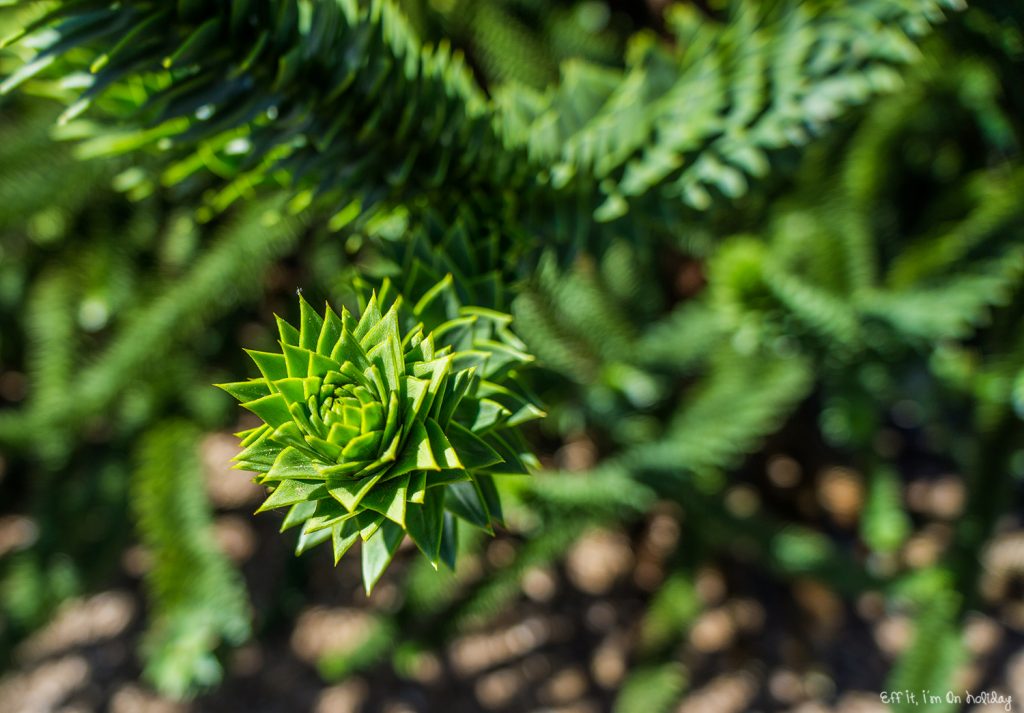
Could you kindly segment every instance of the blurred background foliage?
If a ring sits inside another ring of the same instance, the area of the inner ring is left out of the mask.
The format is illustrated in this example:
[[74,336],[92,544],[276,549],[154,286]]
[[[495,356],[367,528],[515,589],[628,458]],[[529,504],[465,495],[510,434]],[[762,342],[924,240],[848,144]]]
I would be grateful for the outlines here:
[[[371,599],[361,595],[357,566],[314,552],[295,560],[271,516],[248,517],[260,494],[227,466],[241,422],[229,397],[208,386],[249,374],[241,348],[271,349],[273,313],[294,317],[294,292],[348,303],[356,276],[389,272],[393,255],[372,242],[391,228],[358,222],[338,232],[329,215],[289,210],[288,186],[211,213],[203,179],[171,185],[150,179],[166,166],[157,154],[76,158],[75,125],[54,129],[67,88],[43,81],[2,99],[0,117],[0,654],[8,670],[0,695],[18,710],[380,710],[613,711],[874,710],[884,689],[941,692],[941,703],[895,705],[896,710],[971,710],[945,700],[945,691],[997,690],[1024,701],[1024,448],[1019,420],[1024,414],[1024,165],[1020,155],[1024,114],[1024,11],[1014,3],[980,0],[938,25],[891,90],[797,138],[772,156],[772,171],[748,187],[676,210],[659,229],[613,221],[572,248],[539,257],[534,273],[509,289],[517,332],[538,359],[531,383],[550,413],[529,435],[546,469],[533,478],[503,483],[508,527],[494,539],[466,537],[458,571],[438,573],[404,549]],[[634,32],[671,44],[664,3],[408,0],[398,3],[420,38],[459,47],[484,91],[504,102],[573,78],[558,69],[568,60],[619,70]],[[743,17],[724,3],[682,3],[702,28],[732,21],[742,47]],[[0,76],[11,76],[24,58],[13,48],[0,55]],[[25,19],[17,7],[1,20],[11,31]]]

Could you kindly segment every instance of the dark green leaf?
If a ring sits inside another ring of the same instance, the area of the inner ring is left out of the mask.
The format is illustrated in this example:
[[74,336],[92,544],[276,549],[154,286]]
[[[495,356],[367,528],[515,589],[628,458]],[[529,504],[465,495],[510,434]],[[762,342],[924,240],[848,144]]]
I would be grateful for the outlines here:
[[483,498],[476,484],[471,481],[451,484],[444,489],[445,495],[445,509],[472,524],[488,531],[492,532],[489,512]]
[[469,470],[476,470],[495,465],[502,462],[501,456],[490,446],[486,442],[457,422],[449,422],[448,437],[455,449],[462,464]]
[[423,505],[411,503],[407,506],[406,519],[406,528],[411,539],[436,568],[440,561],[440,553],[442,533],[444,528],[444,493],[441,489],[426,490]]
[[337,565],[341,558],[351,547],[359,537],[359,530],[355,518],[350,518],[341,523],[334,525],[330,530],[332,538],[333,551],[335,564]]
[[362,569],[364,588],[369,595],[389,564],[402,541],[404,532],[401,527],[386,519],[374,534],[364,542],[362,550]]
[[444,512],[443,523],[440,551],[440,559],[450,570],[454,571],[455,567],[458,549],[458,521],[450,512]]

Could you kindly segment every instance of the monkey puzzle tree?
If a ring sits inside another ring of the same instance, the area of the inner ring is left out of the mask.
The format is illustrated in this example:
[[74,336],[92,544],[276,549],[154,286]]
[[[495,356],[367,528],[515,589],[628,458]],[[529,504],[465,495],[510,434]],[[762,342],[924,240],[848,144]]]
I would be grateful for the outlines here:
[[[948,89],[934,70],[961,46],[1013,47],[991,26],[1004,10],[970,9],[960,37],[918,45],[957,3],[928,0],[673,3],[659,16],[636,10],[637,32],[617,32],[603,3],[286,0],[146,1],[63,0],[20,12],[12,44],[21,59],[0,87],[5,94],[23,86],[65,102],[57,123],[85,157],[146,157],[117,167],[115,181],[137,200],[169,190],[201,223],[239,212],[264,265],[286,250],[260,231],[315,234],[291,251],[311,255],[328,241],[345,253],[329,277],[360,306],[315,308],[299,297],[296,326],[279,319],[277,351],[250,351],[259,377],[237,373],[221,386],[262,422],[243,433],[238,463],[268,489],[263,509],[288,508],[283,527],[299,526],[298,552],[330,540],[336,562],[360,539],[365,588],[373,588],[407,533],[431,565],[456,565],[457,520],[488,530],[502,518],[502,490],[539,517],[532,557],[554,559],[587,523],[639,517],[659,498],[681,501],[708,545],[743,539],[773,570],[814,575],[850,592],[879,579],[824,536],[767,519],[738,518],[722,505],[720,471],[736,465],[813,393],[822,401],[821,429],[832,443],[858,455],[871,481],[861,536],[871,551],[891,552],[908,533],[894,471],[871,446],[904,372],[925,371],[978,410],[979,432],[1008,439],[1014,366],[970,360],[968,341],[990,354],[1020,354],[1008,319],[983,329],[994,307],[1020,302],[1021,255],[1011,230],[1016,179],[1016,125],[994,90],[1011,59],[957,67],[982,78],[975,94],[950,100],[978,130],[969,138],[999,171],[962,157],[941,181],[966,219],[939,239],[932,228],[954,219],[935,206],[922,221],[894,230],[884,155],[907,134],[946,136],[915,111]],[[36,433],[65,433],[115,399],[117,365],[140,362],[159,345],[156,328],[149,342],[126,340],[104,372],[101,361],[57,408],[0,421],[0,440],[33,444]],[[604,458],[585,478],[554,473],[509,488],[536,460],[521,427],[545,414],[559,434],[588,428],[605,436]],[[900,676],[924,676],[928,649],[943,651],[958,613],[945,579],[938,589],[905,587],[934,623]],[[644,680],[676,697],[681,684],[669,666],[674,637],[654,638],[623,701],[641,700]],[[682,255],[699,262],[709,288],[681,296],[665,285],[665,263]],[[672,603],[682,580],[678,574],[652,596],[650,620],[671,629],[687,616]],[[464,603],[468,612],[508,586],[498,575]],[[174,332],[174,307],[191,297],[182,289],[163,303],[162,334]],[[143,450],[154,474],[161,437],[158,425]],[[224,271],[246,245],[244,229],[221,257]],[[960,561],[941,573],[962,582],[969,568]],[[843,116],[861,104],[871,107],[860,125]],[[815,141],[838,123],[839,140]],[[907,79],[918,93],[892,95]],[[922,591],[944,593],[930,609]],[[158,507],[140,522],[155,529]]]

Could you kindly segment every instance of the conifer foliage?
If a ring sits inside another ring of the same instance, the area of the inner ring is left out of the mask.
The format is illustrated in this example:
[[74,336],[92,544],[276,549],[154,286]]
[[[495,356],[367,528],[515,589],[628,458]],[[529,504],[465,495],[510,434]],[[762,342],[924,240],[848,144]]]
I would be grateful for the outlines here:
[[[59,0],[4,7],[0,23],[0,411],[0,441],[16,504],[46,535],[0,562],[0,598],[11,624],[0,628],[2,654],[45,622],[61,601],[91,590],[127,544],[121,523],[131,522],[155,563],[145,574],[150,619],[142,650],[148,677],[164,692],[182,697],[216,685],[220,647],[239,644],[303,595],[290,569],[274,603],[253,610],[237,568],[209,542],[215,511],[203,493],[202,436],[243,423],[235,465],[261,485],[260,523],[277,516],[295,554],[330,549],[341,570],[359,558],[365,592],[393,580],[404,595],[376,613],[359,651],[319,662],[322,676],[340,678],[389,658],[398,671],[414,650],[440,647],[518,598],[523,574],[556,563],[592,527],[638,530],[663,516],[684,532],[645,593],[615,711],[673,710],[693,684],[685,636],[705,607],[696,587],[698,567],[723,556],[783,582],[809,577],[846,596],[874,592],[918,622],[916,638],[892,669],[893,688],[936,688],[964,659],[961,624],[980,598],[978,558],[1000,517],[1017,502],[1024,392],[1024,264],[1022,44],[1024,13],[1006,3],[941,0],[725,0],[662,3],[514,0]],[[797,429],[800,441],[864,475],[864,503],[849,531],[802,506],[775,508],[750,470]],[[921,569],[898,559],[920,524],[904,502],[907,464],[915,457],[966,473],[967,501],[945,554]],[[522,538],[505,563],[480,575],[480,532]],[[910,457],[893,450],[895,431],[916,449]],[[582,442],[585,459],[564,455]]]
[[498,313],[461,309],[453,319],[426,328],[421,321],[407,331],[399,325],[438,314],[438,307],[453,297],[450,279],[437,284],[409,310],[400,296],[391,297],[386,282],[380,294],[372,293],[358,321],[344,308],[339,315],[328,306],[323,318],[300,296],[300,328],[278,321],[283,354],[249,352],[263,378],[220,385],[265,423],[241,434],[244,449],[236,458],[238,467],[260,473],[260,482],[273,490],[260,510],[290,507],[283,528],[303,524],[297,552],[330,538],[336,563],[361,536],[364,584],[369,594],[407,533],[435,567],[442,561],[455,567],[456,516],[487,530],[502,516],[493,476],[528,473],[516,434],[506,430],[540,412],[500,383],[529,357],[518,349],[523,345],[506,329],[510,318]]

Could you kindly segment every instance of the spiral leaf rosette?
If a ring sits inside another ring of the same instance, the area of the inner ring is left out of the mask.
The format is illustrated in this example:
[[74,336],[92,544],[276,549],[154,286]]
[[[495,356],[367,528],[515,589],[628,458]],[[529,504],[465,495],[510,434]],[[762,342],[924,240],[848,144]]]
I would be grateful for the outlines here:
[[532,360],[509,328],[511,317],[494,311],[460,305],[449,276],[432,288],[410,309],[387,283],[368,300],[358,320],[345,308],[338,314],[328,305],[322,317],[300,296],[300,328],[278,318],[281,353],[248,351],[262,376],[246,381],[219,385],[265,423],[239,434],[243,449],[235,459],[237,468],[252,471],[271,492],[258,511],[289,507],[281,530],[302,525],[297,553],[331,539],[336,563],[361,538],[364,586],[370,591],[390,562],[406,533],[436,568],[441,561],[454,568],[458,518],[491,532],[493,523],[501,521],[501,505],[493,476],[525,474],[533,461],[516,426],[543,414],[516,382],[517,369]]

